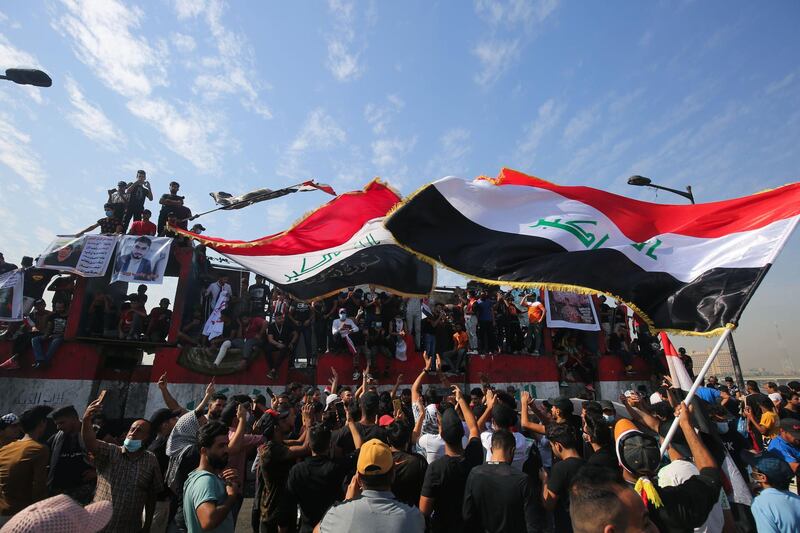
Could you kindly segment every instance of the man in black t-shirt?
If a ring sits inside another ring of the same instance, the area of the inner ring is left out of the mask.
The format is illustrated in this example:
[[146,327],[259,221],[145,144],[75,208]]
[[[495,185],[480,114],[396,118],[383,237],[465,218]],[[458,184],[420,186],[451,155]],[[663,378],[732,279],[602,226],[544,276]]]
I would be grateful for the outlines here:
[[265,277],[256,274],[255,283],[248,288],[249,306],[251,316],[265,318],[267,298],[269,294],[269,288],[265,283]]
[[293,328],[298,333],[298,348],[300,336],[302,338],[304,351],[309,365],[311,364],[312,352],[311,348],[312,326],[311,328],[312,312],[311,307],[309,303],[299,300],[295,300],[290,304],[288,316]]
[[51,416],[58,431],[47,441],[51,454],[48,478],[49,495],[65,494],[84,505],[90,504],[94,492],[96,476],[94,469],[88,461],[86,451],[81,444],[79,437],[81,422],[78,414],[74,406],[70,405],[58,409],[52,412]]
[[[526,508],[533,497],[531,483],[528,475],[511,466],[515,451],[516,441],[512,433],[501,429],[492,433],[491,454],[491,461],[472,469],[468,477],[464,493],[463,510],[463,518],[467,531],[501,533],[526,532],[534,527],[527,524]],[[562,532],[557,526],[556,531]]]
[[173,180],[169,185],[169,193],[162,195],[159,201],[161,207],[158,218],[157,224],[158,236],[164,236],[164,227],[167,221],[167,217],[174,207],[183,205],[184,197],[177,194],[180,187],[179,183]]
[[[430,519],[431,532],[442,533],[462,530],[464,524],[462,509],[465,488],[468,476],[473,468],[483,463],[484,452],[475,418],[458,387],[453,387],[455,397],[469,430],[469,440],[466,447],[462,447],[464,429],[460,419],[454,409],[447,408],[441,416],[439,432],[445,444],[445,455],[430,463],[426,471],[419,501],[420,510]],[[424,405],[420,409],[424,413]]]
[[397,419],[386,427],[388,442],[391,448],[394,465],[395,476],[391,486],[392,492],[399,501],[415,507],[419,506],[420,494],[428,465],[426,458],[418,453],[406,453],[411,435],[411,428],[404,422]]
[[298,336],[287,323],[283,315],[277,313],[267,327],[266,358],[270,369],[267,375],[268,379],[274,379],[277,375],[278,369],[288,357],[294,353],[294,348],[296,344]]
[[125,215],[123,221],[123,229],[126,230],[131,219],[136,220],[141,220],[144,207],[145,199],[153,200],[153,196],[150,184],[146,179],[146,172],[143,170],[138,170],[136,180],[127,187],[126,192],[128,199]]
[[[368,391],[361,396],[359,400],[359,407],[351,406],[350,416],[360,413],[360,421],[354,424],[363,442],[376,439],[388,444],[388,440],[386,428],[377,425],[379,409],[379,398],[376,392]],[[352,435],[348,427],[344,426],[336,439],[336,445],[344,455],[354,452],[356,448]]]
[[331,437],[331,431],[322,424],[314,424],[309,430],[309,440],[312,456],[293,466],[289,472],[287,483],[286,503],[290,510],[299,505],[301,518],[300,533],[311,533],[315,525],[319,523],[329,508],[336,502],[341,501],[344,497],[343,486],[347,472],[347,467],[344,462],[331,460],[328,455]]
[[613,438],[612,433],[605,418],[601,415],[591,412],[587,412],[584,418],[584,433],[593,452],[588,457],[587,464],[602,467],[608,468],[619,473],[618,459],[613,448]]
[[578,443],[571,428],[564,424],[555,424],[548,427],[547,437],[550,442],[554,457],[560,460],[554,463],[549,476],[545,470],[540,470],[540,478],[544,486],[542,496],[545,509],[554,512],[555,530],[561,533],[572,533],[572,526],[569,514],[569,486],[579,470],[585,463],[578,453]]

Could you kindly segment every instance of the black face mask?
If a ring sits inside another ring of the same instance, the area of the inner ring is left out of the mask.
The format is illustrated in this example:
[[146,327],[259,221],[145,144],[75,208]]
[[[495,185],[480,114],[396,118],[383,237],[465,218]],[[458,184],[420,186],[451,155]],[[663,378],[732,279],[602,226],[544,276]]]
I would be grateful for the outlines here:
[[227,453],[221,457],[217,457],[209,455],[208,458],[209,465],[216,470],[220,470],[226,467],[228,462],[228,458]]

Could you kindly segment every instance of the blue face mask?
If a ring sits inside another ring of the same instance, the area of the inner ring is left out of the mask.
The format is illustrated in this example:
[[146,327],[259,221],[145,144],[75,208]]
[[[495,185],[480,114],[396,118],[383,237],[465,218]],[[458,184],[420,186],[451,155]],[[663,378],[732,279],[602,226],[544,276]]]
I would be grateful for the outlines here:
[[604,414],[603,417],[606,422],[607,423],[611,423],[615,421],[615,415],[608,415]]
[[729,430],[729,426],[727,422],[716,422],[718,432],[721,434],[726,434]]
[[114,211],[110,210],[106,210],[108,211],[105,211],[106,216],[111,217],[114,213]]
[[126,438],[123,443],[124,448],[129,452],[134,452],[139,451],[142,447],[142,440]]

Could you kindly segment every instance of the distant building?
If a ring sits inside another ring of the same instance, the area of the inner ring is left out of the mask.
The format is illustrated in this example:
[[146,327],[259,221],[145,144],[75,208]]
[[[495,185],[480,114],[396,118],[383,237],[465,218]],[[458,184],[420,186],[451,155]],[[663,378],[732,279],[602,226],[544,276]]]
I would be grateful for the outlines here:
[[[716,358],[709,369],[707,376],[713,375],[718,377],[721,382],[725,376],[734,376],[734,370],[729,350],[720,350]],[[688,354],[691,358],[693,362],[693,368],[696,374],[700,370],[707,360],[709,355],[709,351],[693,351]]]

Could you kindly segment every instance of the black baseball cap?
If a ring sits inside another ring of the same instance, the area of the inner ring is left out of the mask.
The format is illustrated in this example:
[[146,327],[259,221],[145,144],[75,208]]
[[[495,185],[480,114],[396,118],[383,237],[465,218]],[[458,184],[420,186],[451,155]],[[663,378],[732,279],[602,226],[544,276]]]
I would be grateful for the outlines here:
[[548,401],[549,404],[568,414],[572,414],[574,410],[573,405],[570,399],[566,397],[559,397],[555,398],[550,398]]

